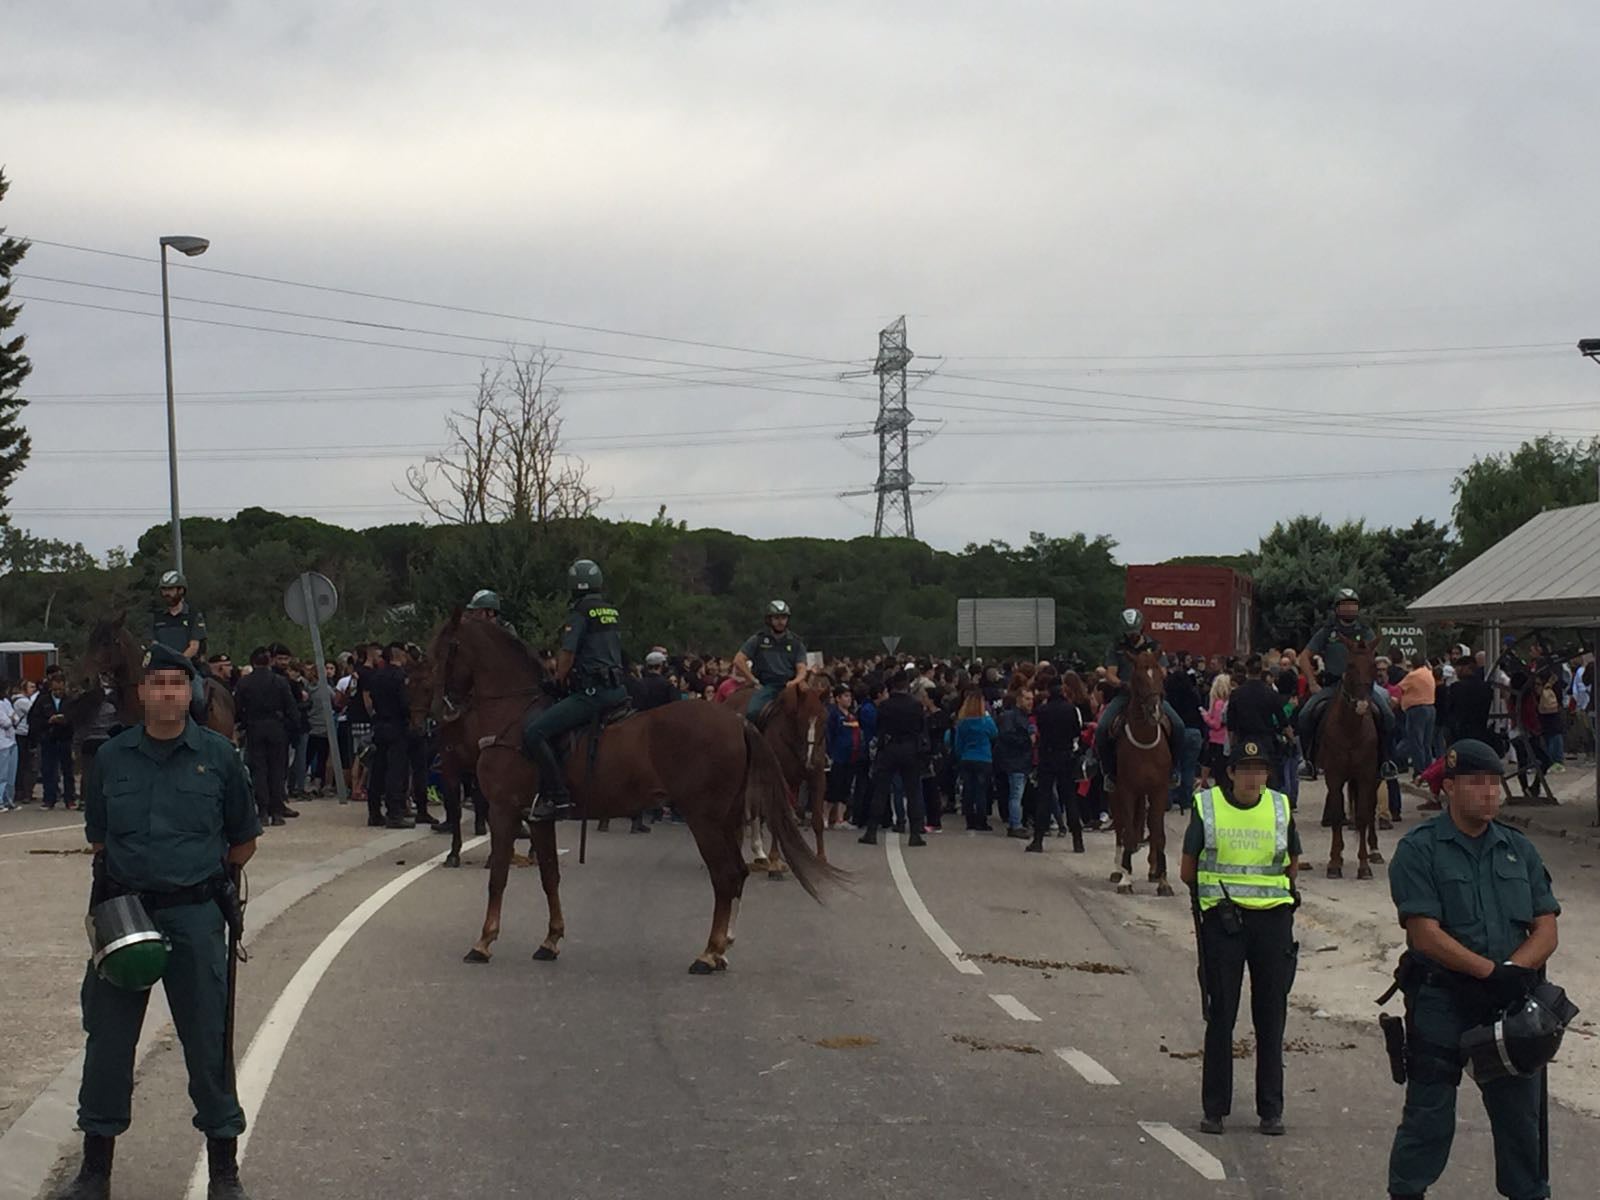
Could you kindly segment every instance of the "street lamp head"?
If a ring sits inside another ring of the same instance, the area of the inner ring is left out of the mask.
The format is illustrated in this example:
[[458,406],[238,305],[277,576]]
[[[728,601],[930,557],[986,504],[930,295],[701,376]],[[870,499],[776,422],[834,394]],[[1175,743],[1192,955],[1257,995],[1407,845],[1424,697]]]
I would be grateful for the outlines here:
[[210,244],[208,239],[199,237],[178,235],[161,237],[160,244],[164,247],[169,247],[187,256],[196,256],[205,252]]
[[1578,340],[1577,347],[1583,355],[1593,358],[1600,356],[1600,338],[1586,338]]

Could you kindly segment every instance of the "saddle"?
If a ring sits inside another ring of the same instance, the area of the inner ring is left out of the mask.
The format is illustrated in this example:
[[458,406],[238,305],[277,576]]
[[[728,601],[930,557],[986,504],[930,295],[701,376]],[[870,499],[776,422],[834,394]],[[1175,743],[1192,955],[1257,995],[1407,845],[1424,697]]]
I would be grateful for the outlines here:
[[596,744],[600,733],[637,715],[637,711],[634,707],[630,697],[619,703],[601,711],[597,720],[587,725],[570,730],[562,734],[556,741],[554,747],[559,757],[565,761],[579,737],[592,731],[596,734]]
[[768,702],[761,708],[752,721],[758,731],[765,732],[781,701],[781,697]]

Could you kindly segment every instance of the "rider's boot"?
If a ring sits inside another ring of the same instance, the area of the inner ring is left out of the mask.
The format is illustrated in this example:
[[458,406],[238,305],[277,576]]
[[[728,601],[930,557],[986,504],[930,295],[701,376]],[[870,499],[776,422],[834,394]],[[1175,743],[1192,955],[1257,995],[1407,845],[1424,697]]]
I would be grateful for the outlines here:
[[1115,790],[1115,786],[1117,744],[1115,737],[1107,737],[1101,741],[1098,752],[1103,781],[1103,791],[1108,794]]
[[556,820],[568,814],[573,807],[573,801],[567,788],[561,763],[547,740],[540,738],[533,741],[530,748],[539,771],[540,793],[529,814],[531,820],[540,821]]
[[207,1138],[207,1146],[209,1177],[206,1200],[249,1200],[240,1182],[237,1161],[237,1138]]
[[83,1158],[79,1173],[62,1189],[54,1194],[53,1200],[110,1200],[110,1180],[114,1150],[114,1138],[86,1133],[84,1137]]
[[1382,718],[1374,714],[1374,718],[1377,728],[1381,755],[1380,772],[1380,780],[1385,781],[1395,780],[1399,778],[1399,772],[1396,764],[1393,759],[1390,733],[1386,729]]

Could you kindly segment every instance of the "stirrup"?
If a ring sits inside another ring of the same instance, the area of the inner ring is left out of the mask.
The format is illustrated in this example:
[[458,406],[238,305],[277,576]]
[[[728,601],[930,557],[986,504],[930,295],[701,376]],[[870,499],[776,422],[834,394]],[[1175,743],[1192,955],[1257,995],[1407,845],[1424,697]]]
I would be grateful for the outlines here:
[[552,793],[542,791],[528,811],[528,819],[534,821],[551,821],[561,819],[572,811],[574,803],[569,793]]
[[1380,779],[1383,781],[1392,781],[1399,779],[1399,772],[1395,763],[1391,760],[1385,760],[1380,767]]

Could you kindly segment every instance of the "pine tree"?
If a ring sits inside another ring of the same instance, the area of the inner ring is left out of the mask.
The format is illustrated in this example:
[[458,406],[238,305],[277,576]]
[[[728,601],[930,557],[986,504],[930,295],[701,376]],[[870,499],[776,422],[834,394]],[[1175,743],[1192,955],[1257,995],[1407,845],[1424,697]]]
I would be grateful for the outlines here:
[[[6,236],[5,226],[0,226],[0,522],[4,522],[8,490],[25,465],[31,450],[31,441],[19,418],[28,401],[20,395],[21,386],[31,372],[31,362],[23,352],[25,337],[20,334],[8,336],[21,310],[21,305],[10,302],[12,273],[30,248],[27,241]],[[4,200],[10,184],[0,169],[0,203]]]

